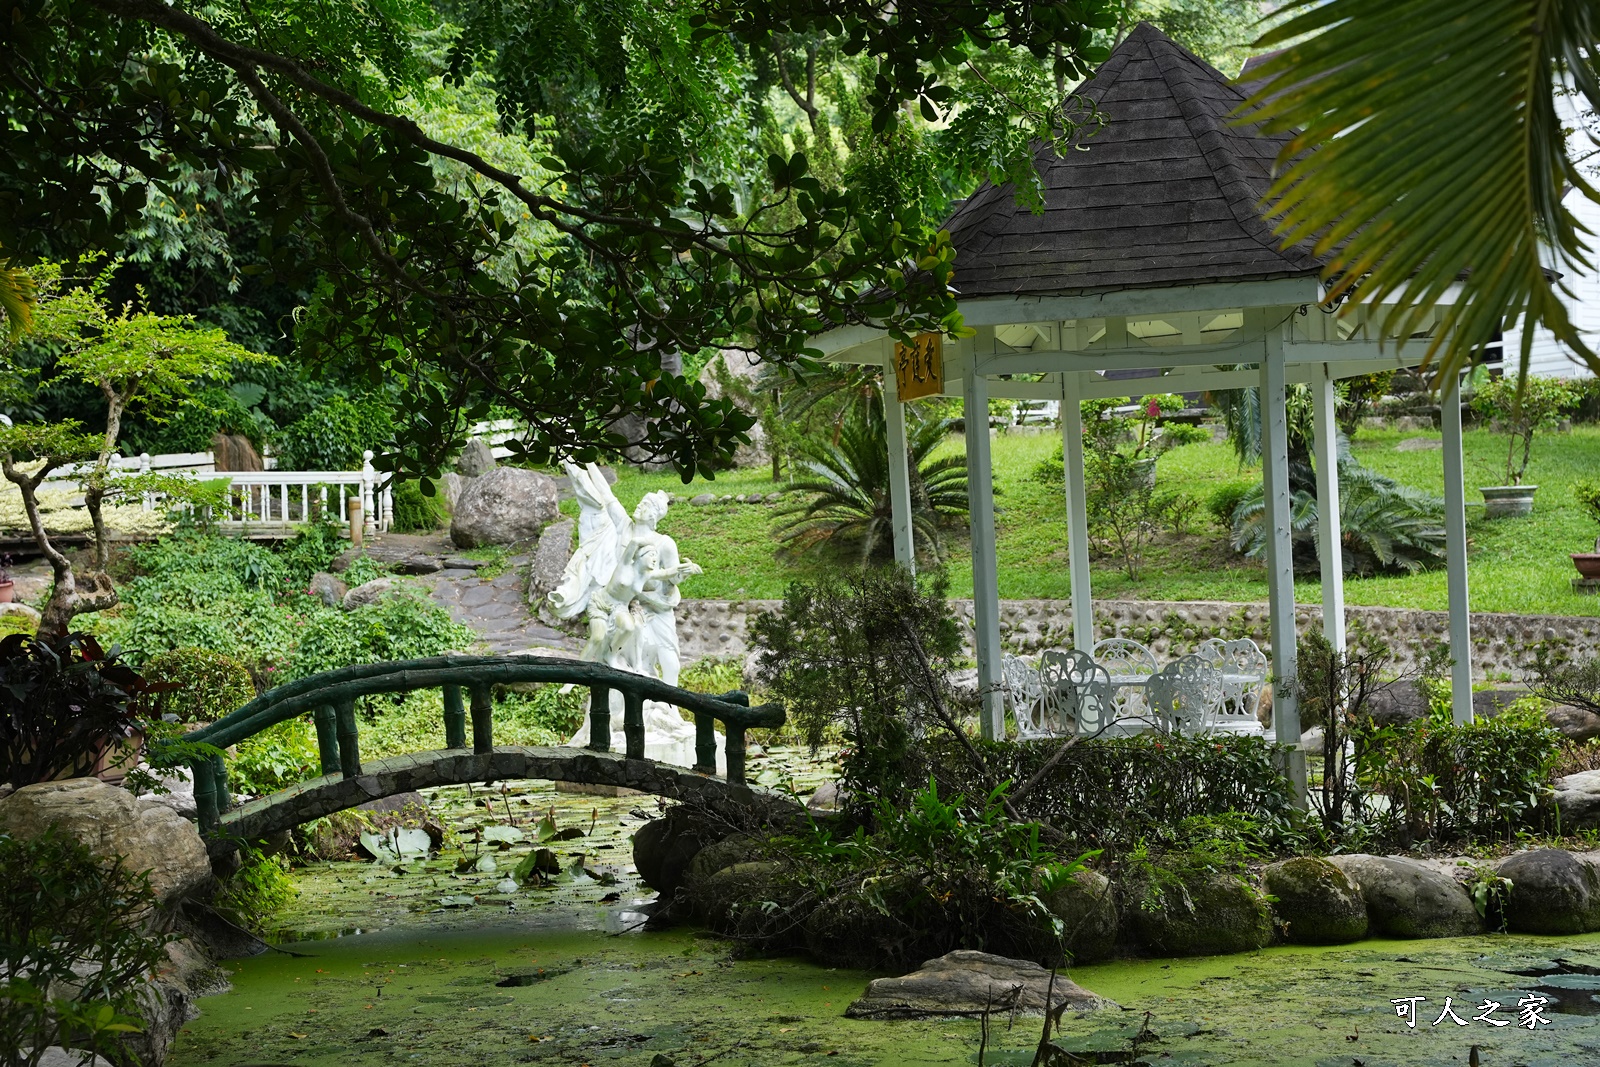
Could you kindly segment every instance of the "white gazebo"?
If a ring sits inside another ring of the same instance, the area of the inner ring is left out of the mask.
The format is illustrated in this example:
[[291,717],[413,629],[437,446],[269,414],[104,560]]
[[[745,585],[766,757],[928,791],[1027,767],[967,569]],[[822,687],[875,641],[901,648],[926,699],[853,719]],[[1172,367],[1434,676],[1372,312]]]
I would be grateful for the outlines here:
[[[1334,381],[1417,362],[1427,344],[1413,341],[1402,352],[1377,334],[1375,309],[1358,306],[1339,315],[1325,304],[1319,261],[1305,248],[1280,249],[1259,209],[1282,140],[1227,121],[1245,96],[1230,80],[1144,23],[1119,46],[1080,92],[1107,120],[1084,150],[1040,157],[1048,206],[1038,215],[1016,205],[1010,187],[982,186],[946,223],[958,252],[954,281],[962,314],[976,336],[926,346],[934,392],[965,398],[977,657],[985,737],[1003,735],[999,687],[1001,650],[990,442],[985,420],[989,397],[1060,400],[1065,469],[1074,645],[1088,652],[1095,642],[1084,492],[1084,461],[1080,400],[1132,394],[1260,387],[1269,538],[1268,565],[1275,736],[1288,745],[1299,736],[1285,401],[1289,383],[1308,383],[1315,399],[1315,458],[1321,547],[1340,544]],[[1453,383],[1443,397],[1445,515],[1455,718],[1471,719],[1471,674],[1460,410]],[[904,416],[896,391],[897,344],[880,329],[851,325],[813,340],[828,360],[884,367],[896,559],[914,568]],[[1320,550],[1324,633],[1337,648],[1345,645],[1341,552]]]

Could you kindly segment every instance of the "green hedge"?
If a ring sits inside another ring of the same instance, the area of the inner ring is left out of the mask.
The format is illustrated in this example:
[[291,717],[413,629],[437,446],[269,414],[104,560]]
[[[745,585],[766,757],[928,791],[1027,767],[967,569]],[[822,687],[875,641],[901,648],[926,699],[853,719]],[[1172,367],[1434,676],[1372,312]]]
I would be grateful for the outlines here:
[[[1292,806],[1290,784],[1274,765],[1271,746],[1262,738],[1145,735],[1092,739],[1076,743],[1037,786],[1021,800],[1018,813],[1024,818],[1046,821],[1074,837],[1078,847],[1122,850],[1149,842],[1170,841],[1186,818],[1239,813],[1266,822],[1285,815]],[[1023,742],[978,742],[978,748],[993,772],[1020,787],[1059,750],[1059,741],[1042,740]],[[922,772],[960,779],[963,762],[948,742],[928,746],[936,764]]]

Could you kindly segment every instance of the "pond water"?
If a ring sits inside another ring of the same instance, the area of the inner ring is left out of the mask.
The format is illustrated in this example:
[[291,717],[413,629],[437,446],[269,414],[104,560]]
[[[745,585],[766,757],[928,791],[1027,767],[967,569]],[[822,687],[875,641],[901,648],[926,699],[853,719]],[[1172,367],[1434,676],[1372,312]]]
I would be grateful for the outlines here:
[[[981,1025],[971,1020],[853,1021],[841,1014],[874,975],[792,959],[739,959],[723,941],[695,930],[646,931],[640,909],[651,899],[632,871],[628,836],[659,809],[654,797],[606,798],[560,793],[545,783],[517,783],[492,790],[445,789],[430,798],[459,834],[438,858],[395,865],[355,862],[318,864],[295,872],[301,897],[278,918],[274,951],[231,963],[233,991],[200,1001],[202,1016],[184,1029],[170,1061],[175,1067],[305,1065],[545,1063],[649,1065],[658,1054],[678,1064],[979,1064]],[[1321,949],[1276,948],[1253,954],[1199,959],[1121,961],[1073,969],[1074,981],[1121,1004],[1123,1011],[1066,1018],[1061,1044],[1088,1063],[1362,1066],[1466,1064],[1475,1044],[1483,1067],[1600,1064],[1600,935],[1573,938],[1487,937],[1419,942],[1372,941]],[[538,823],[548,817],[556,828],[586,832],[543,843],[557,854],[565,872],[549,887],[501,892],[507,872],[536,845]],[[981,1063],[1030,1064],[1039,1035],[1038,1019],[991,1020]],[[752,769],[805,787],[818,771],[792,759],[771,758]],[[1517,1026],[1518,1001],[1537,994],[1549,1001],[1535,1030]],[[505,845],[470,840],[480,827],[516,825],[525,839]],[[1410,1028],[1390,1001],[1421,996]],[[1486,1000],[1500,1003],[1499,1027],[1475,1019]],[[1448,996],[1464,1025],[1438,1018]]]

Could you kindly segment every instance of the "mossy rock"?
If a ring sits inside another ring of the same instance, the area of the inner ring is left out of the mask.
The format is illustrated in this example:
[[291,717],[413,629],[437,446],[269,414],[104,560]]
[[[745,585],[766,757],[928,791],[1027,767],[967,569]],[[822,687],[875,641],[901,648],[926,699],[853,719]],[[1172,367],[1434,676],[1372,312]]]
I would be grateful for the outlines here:
[[1137,903],[1124,911],[1139,942],[1155,954],[1175,956],[1217,955],[1258,950],[1272,941],[1273,923],[1266,902],[1257,890],[1234,875],[1199,872],[1169,876],[1154,893],[1155,884],[1147,881],[1134,885]]
[[885,928],[884,916],[875,909],[860,892],[848,892],[829,898],[811,911],[804,924],[803,936],[806,949],[815,958],[830,965],[866,969],[882,967],[889,956],[880,941]]
[[1084,963],[1109,958],[1116,948],[1118,918],[1112,883],[1106,876],[1090,869],[1075,872],[1071,880],[1043,898],[1050,912],[1063,922],[1066,946],[1074,963]]
[[1263,873],[1262,884],[1267,895],[1276,898],[1273,909],[1286,941],[1298,944],[1324,945],[1348,943],[1366,937],[1369,924],[1367,910],[1359,889],[1343,871],[1323,858],[1300,857],[1269,865]]
[[804,897],[804,891],[786,864],[772,859],[736,863],[721,868],[705,878],[694,881],[686,891],[691,895],[696,916],[704,925],[721,933],[770,948],[788,947],[799,941],[802,917],[794,914]]
[[697,852],[689,862],[684,881],[691,886],[707,879],[719,871],[732,866],[762,859],[761,838],[752,834],[734,834],[720,840],[708,843]]
[[669,809],[662,818],[651,821],[638,829],[633,836],[632,848],[635,867],[644,883],[665,897],[671,897],[687,880],[690,865],[701,849],[720,835],[690,807],[679,805]]

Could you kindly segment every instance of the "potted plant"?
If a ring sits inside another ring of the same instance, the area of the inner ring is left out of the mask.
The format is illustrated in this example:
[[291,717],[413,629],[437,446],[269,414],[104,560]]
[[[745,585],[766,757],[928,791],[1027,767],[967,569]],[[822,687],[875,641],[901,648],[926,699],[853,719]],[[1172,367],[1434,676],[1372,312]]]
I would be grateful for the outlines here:
[[[1600,483],[1584,481],[1577,484],[1574,491],[1581,508],[1596,524],[1600,526]],[[1583,553],[1572,553],[1571,557],[1581,577],[1587,579],[1600,579],[1600,536],[1597,536],[1593,552]]]
[[1575,403],[1576,395],[1570,383],[1563,380],[1529,375],[1525,378],[1505,377],[1487,382],[1476,389],[1470,403],[1474,412],[1490,424],[1491,429],[1508,434],[1504,484],[1479,488],[1484,497],[1486,517],[1524,516],[1531,513],[1536,485],[1522,484],[1531,456],[1531,447],[1536,432],[1554,426],[1562,410]]
[[0,603],[11,603],[14,599],[14,581],[10,569],[12,558],[9,554],[0,554]]

